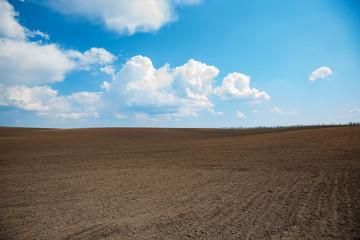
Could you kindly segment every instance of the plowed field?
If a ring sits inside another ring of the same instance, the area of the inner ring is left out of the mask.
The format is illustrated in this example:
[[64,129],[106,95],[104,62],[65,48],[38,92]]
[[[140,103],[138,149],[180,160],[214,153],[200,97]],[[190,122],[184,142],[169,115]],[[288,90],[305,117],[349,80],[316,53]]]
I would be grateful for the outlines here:
[[128,128],[70,129],[62,130],[48,129],[0,128],[0,239],[307,239],[360,239],[360,126],[340,126],[336,127],[314,127],[230,130],[216,129],[135,129]]

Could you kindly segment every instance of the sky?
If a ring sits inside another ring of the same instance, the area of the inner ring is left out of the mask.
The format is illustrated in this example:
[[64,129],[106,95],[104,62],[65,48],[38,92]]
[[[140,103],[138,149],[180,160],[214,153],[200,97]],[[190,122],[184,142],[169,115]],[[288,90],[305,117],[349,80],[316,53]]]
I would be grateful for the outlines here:
[[323,124],[341,124],[360,121],[360,2],[356,0],[229,0],[225,1],[215,0],[0,0],[0,126],[72,128],[81,127],[241,127]]

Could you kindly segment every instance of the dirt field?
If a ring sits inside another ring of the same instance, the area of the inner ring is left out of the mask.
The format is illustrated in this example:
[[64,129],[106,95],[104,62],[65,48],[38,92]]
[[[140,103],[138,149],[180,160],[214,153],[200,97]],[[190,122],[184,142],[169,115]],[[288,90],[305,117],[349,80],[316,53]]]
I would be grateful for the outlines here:
[[0,239],[252,239],[360,239],[360,126],[230,130],[210,129],[76,129],[64,130],[42,129],[0,128]]

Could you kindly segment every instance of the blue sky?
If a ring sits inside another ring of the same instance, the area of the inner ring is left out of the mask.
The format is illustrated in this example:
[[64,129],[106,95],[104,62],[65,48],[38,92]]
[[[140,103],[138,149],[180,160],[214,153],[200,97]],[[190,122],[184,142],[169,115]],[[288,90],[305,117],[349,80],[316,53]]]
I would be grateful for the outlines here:
[[256,0],[229,0],[225,2],[217,0],[97,0],[0,0],[0,126],[53,127],[200,127],[237,127],[360,122],[360,3],[356,0],[276,0],[272,1]]

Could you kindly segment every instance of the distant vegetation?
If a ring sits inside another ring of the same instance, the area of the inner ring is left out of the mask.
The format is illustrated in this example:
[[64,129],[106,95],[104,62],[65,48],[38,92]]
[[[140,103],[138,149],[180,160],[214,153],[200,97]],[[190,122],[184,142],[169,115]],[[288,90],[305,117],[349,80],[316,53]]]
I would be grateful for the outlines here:
[[239,126],[241,127],[224,127],[221,129],[231,129],[235,130],[242,129],[265,129],[284,128],[314,128],[325,127],[344,126],[349,126],[360,125],[360,122],[348,122],[350,123],[342,124],[322,124],[304,125],[285,125],[267,126],[248,127]]

